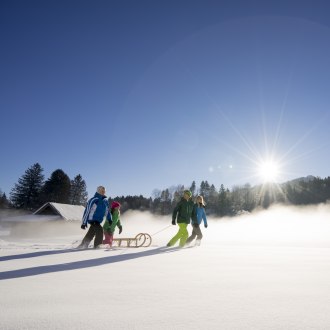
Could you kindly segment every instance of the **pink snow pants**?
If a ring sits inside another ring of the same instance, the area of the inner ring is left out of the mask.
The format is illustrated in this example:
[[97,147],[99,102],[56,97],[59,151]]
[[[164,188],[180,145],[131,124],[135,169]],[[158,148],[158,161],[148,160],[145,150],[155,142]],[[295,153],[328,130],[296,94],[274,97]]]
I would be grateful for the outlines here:
[[108,245],[112,246],[113,240],[113,233],[104,232],[104,237],[103,244],[110,244]]

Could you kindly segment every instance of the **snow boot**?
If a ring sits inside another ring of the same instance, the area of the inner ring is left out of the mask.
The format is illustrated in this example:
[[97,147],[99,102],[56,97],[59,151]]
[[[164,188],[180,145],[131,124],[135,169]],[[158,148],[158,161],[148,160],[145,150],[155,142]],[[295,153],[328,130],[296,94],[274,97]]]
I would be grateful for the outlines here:
[[81,243],[81,244],[77,246],[77,249],[87,249],[89,245],[90,244],[85,243]]

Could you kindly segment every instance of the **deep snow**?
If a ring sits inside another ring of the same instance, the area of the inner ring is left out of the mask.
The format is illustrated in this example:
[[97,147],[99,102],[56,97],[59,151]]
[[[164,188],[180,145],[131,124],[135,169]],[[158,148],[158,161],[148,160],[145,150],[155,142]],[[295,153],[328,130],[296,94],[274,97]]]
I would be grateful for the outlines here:
[[72,224],[57,223],[56,228],[49,224],[42,226],[38,233],[31,231],[24,237],[2,237],[0,244],[0,313],[0,329],[195,329],[323,329],[330,327],[330,205],[321,205],[307,208],[277,208],[231,219],[218,220],[209,218],[209,228],[203,230],[204,236],[201,247],[185,248],[165,248],[167,241],[176,233],[177,227],[169,226],[171,217],[153,217],[147,213],[125,213],[122,217],[124,230],[121,236],[126,237],[134,236],[140,232],[147,232],[152,235],[153,241],[150,248],[124,248],[76,251],[69,250],[73,243],[81,240],[85,232],[81,230],[78,223]]

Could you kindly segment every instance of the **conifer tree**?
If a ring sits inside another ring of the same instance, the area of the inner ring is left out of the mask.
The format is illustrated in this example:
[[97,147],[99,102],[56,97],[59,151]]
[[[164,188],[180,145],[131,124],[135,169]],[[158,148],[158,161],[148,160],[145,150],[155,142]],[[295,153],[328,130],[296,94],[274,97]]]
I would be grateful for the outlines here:
[[1,189],[0,192],[0,208],[2,209],[9,208],[10,204],[6,196],[6,194],[1,192]]
[[194,180],[191,185],[190,190],[192,194],[192,196],[196,196],[196,183]]
[[171,211],[171,195],[168,189],[162,191],[160,199],[161,213],[162,215],[169,214]]
[[183,193],[185,189],[183,185],[178,185],[175,190],[173,194],[172,205],[173,208],[181,199],[183,195]]
[[210,186],[208,200],[206,200],[206,202],[208,206],[208,211],[210,211],[215,212],[217,208],[218,204],[219,195],[217,191],[216,190],[215,186],[213,184]]
[[205,200],[206,199],[207,200],[210,194],[210,186],[208,182],[209,181],[202,181],[200,185],[200,187],[199,194],[203,196]]
[[43,202],[54,202],[68,204],[70,203],[70,195],[71,183],[70,179],[66,173],[60,169],[56,169],[51,175],[51,176],[45,183],[42,190],[42,198]]
[[88,194],[86,190],[86,184],[81,175],[80,174],[76,175],[72,181],[71,179],[70,195],[70,204],[75,205],[81,205],[85,206],[87,202],[88,196]]
[[242,189],[244,203],[243,201],[243,210],[245,210],[251,212],[255,207],[255,196],[251,187],[251,185],[247,183],[244,186]]
[[10,195],[10,199],[12,203],[15,208],[20,208],[28,210],[34,210],[41,206],[40,194],[44,180],[43,170],[39,163],[36,163],[26,170],[24,175],[19,179],[15,186],[11,191]]
[[229,197],[230,193],[228,189],[226,190],[223,184],[221,184],[219,192],[219,200],[217,210],[218,214],[221,216],[229,215],[231,210],[231,206],[230,199]]

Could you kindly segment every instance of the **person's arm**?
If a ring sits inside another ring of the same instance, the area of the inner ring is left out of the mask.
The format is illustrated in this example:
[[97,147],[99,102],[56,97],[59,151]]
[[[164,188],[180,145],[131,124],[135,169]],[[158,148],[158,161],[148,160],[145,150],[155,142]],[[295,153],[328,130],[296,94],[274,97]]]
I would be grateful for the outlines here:
[[110,224],[112,221],[112,216],[110,210],[108,201],[106,201],[106,210],[105,215],[106,213],[106,218],[109,222]]
[[196,225],[197,224],[198,226],[197,213],[197,204],[194,204],[192,210],[191,219],[191,223],[192,225]]
[[103,227],[104,231],[109,232],[111,227],[111,222],[110,222],[107,220],[105,220]]
[[178,202],[176,206],[173,211],[172,216],[172,224],[174,225],[176,224],[176,220],[177,216],[181,203],[182,202]]
[[86,220],[87,210],[87,204],[86,206],[83,214],[82,221],[81,225],[82,227],[86,225],[87,219]]
[[208,226],[206,215],[205,209],[203,207],[203,212],[202,216],[204,223],[204,227],[207,228]]
[[116,227],[119,220],[119,214],[118,210],[115,209],[113,212],[112,217],[111,229],[110,229],[112,233],[114,232]]
[[121,234],[122,230],[122,226],[120,220],[120,218],[118,218],[117,226],[119,230],[119,234]]
[[82,219],[82,223],[81,228],[85,229],[87,225],[87,222],[88,218],[92,205],[94,201],[94,199],[90,199],[87,204],[85,209],[84,212]]
[[110,210],[108,210],[107,219],[109,222],[110,223],[112,223],[112,216]]

